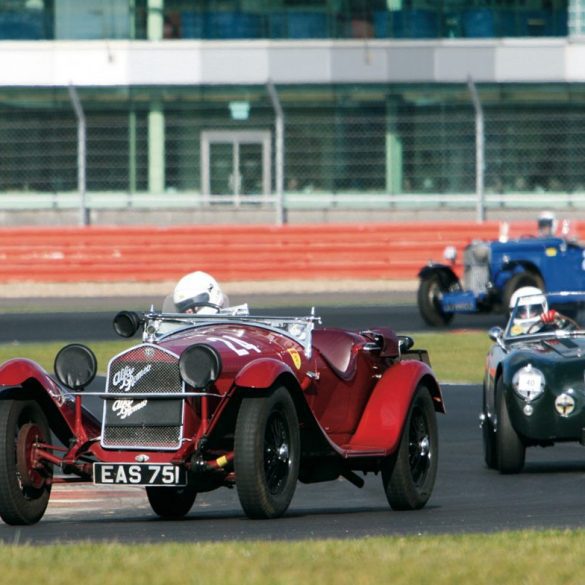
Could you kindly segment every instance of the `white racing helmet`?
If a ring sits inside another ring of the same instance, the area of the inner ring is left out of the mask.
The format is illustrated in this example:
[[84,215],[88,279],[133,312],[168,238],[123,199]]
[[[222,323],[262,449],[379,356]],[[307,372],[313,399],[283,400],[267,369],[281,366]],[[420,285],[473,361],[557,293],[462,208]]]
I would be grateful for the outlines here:
[[510,299],[509,308],[511,313],[514,317],[513,326],[521,328],[524,333],[528,331],[532,325],[539,321],[542,314],[548,311],[548,301],[540,288],[530,286],[518,288],[513,294]]
[[[215,279],[207,273],[201,271],[197,271],[188,274],[180,279],[176,286],[173,293],[173,301],[178,312],[191,312],[199,314],[214,314],[225,308],[229,305],[227,297],[223,293],[219,285]],[[208,304],[206,307],[204,303]]]
[[555,214],[549,211],[544,211],[539,214],[537,222],[538,230],[540,234],[555,235],[557,228],[557,220]]

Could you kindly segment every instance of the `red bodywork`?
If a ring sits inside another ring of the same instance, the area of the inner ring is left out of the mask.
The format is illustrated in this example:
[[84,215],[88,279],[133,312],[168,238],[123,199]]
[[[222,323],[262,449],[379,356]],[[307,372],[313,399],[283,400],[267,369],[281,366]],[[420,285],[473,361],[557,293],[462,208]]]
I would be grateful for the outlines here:
[[[25,359],[14,359],[0,366],[0,396],[26,397],[40,404],[60,445],[34,444],[29,455],[35,465],[48,461],[80,480],[92,481],[92,462],[131,462],[147,460],[153,463],[174,463],[210,476],[210,489],[236,482],[232,465],[234,456],[233,436],[239,405],[244,397],[267,394],[277,387],[285,387],[293,398],[299,421],[302,450],[299,479],[308,482],[332,479],[350,470],[379,471],[382,460],[397,450],[414,392],[423,384],[431,394],[436,411],[445,412],[438,383],[422,352],[407,351],[401,355],[399,339],[389,328],[360,333],[338,329],[314,329],[309,348],[271,327],[238,321],[200,324],[137,346],[142,353],[163,357],[173,369],[184,350],[194,345],[203,344],[214,349],[221,358],[221,373],[200,396],[188,396],[181,400],[181,437],[176,447],[135,445],[118,448],[104,445],[105,426],[82,406],[83,396],[64,388],[35,363]],[[133,391],[138,391],[156,365],[124,365],[125,359],[130,364],[133,349],[114,357],[118,373],[116,380],[123,380],[119,371],[129,372]],[[128,421],[142,408],[140,400],[125,401]],[[119,423],[119,409],[106,415]],[[315,462],[329,461],[326,474]],[[182,391],[194,393],[196,389],[182,383]],[[107,383],[112,390],[112,369]],[[106,408],[114,407],[111,399]]]

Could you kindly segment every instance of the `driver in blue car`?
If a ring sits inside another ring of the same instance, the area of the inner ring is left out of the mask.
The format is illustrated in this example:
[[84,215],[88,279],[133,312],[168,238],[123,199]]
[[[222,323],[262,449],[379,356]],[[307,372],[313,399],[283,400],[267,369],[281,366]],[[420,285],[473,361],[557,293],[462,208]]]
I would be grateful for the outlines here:
[[570,326],[579,326],[573,320],[559,313],[554,309],[549,309],[546,297],[541,290],[536,287],[521,287],[512,294],[509,305],[510,313],[514,318],[510,328],[510,333],[513,335],[530,334],[542,332],[552,331]]
[[539,214],[537,222],[538,234],[539,237],[552,237],[556,234],[557,226],[557,222],[556,217],[553,212],[548,211],[544,211]]
[[172,297],[177,312],[190,314],[207,315],[221,313],[233,315],[245,315],[249,313],[247,304],[230,307],[228,298],[214,277],[203,271],[195,271],[182,277],[175,286]]

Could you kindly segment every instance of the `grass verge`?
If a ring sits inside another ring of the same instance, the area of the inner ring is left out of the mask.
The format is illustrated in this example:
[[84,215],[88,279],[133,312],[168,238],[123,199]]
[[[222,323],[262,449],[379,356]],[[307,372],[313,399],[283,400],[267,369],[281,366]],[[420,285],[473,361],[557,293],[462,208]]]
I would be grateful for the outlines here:
[[363,539],[289,542],[244,542],[142,545],[124,546],[114,543],[41,546],[4,546],[0,551],[3,583],[17,584],[42,583],[46,585],[62,585],[81,581],[86,585],[133,585],[219,584],[224,585],[297,585],[301,583],[318,583],[322,585],[363,585],[389,583],[393,585],[432,583],[436,585],[458,584],[491,585],[498,583],[556,584],[581,582],[582,550],[585,544],[585,531],[526,531],[481,535],[393,537],[380,537]]
[[[426,348],[429,352],[432,366],[440,381],[481,383],[483,376],[483,367],[486,354],[492,343],[485,332],[463,331],[464,332],[420,333],[411,334],[415,341],[415,347]],[[55,355],[68,342],[0,344],[0,363],[15,357],[33,359],[48,371],[52,371]],[[132,340],[125,340],[102,342],[86,342],[96,355],[100,372],[105,373],[109,358],[139,342],[137,338]]]
[[432,367],[436,375],[441,382],[451,382],[480,384],[483,380],[485,359],[489,349],[493,343],[485,332],[473,331],[456,331],[445,333],[417,333],[411,334],[415,341],[415,347],[428,349]]
[[[53,372],[53,366],[55,358],[59,350],[69,343],[67,342],[54,341],[56,342],[38,343],[20,343],[0,344],[0,364],[15,357],[31,359],[36,362],[49,372]],[[139,339],[105,342],[86,342],[86,345],[93,350],[97,358],[98,368],[100,373],[105,373],[107,368],[108,361],[116,354],[138,343]]]

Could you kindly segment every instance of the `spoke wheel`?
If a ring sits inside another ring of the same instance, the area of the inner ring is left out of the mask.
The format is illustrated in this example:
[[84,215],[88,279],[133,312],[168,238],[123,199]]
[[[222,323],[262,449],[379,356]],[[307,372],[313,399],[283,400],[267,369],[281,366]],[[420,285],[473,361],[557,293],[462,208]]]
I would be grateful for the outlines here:
[[0,401],[0,515],[6,524],[21,525],[34,524],[40,520],[44,514],[48,504],[51,489],[53,470],[49,463],[36,461],[36,444],[50,442],[50,430],[46,417],[36,401],[25,401],[8,399]]
[[441,309],[440,300],[445,291],[442,286],[438,275],[434,274],[429,277],[423,278],[420,283],[418,289],[417,298],[420,315],[427,325],[438,327],[446,326],[453,320],[453,313],[446,313]]
[[429,390],[423,386],[419,386],[413,398],[405,424],[399,448],[395,456],[387,459],[382,470],[382,479],[387,499],[392,509],[397,510],[410,510],[422,508],[428,500],[434,487],[438,463],[438,435],[435,410]]
[[300,459],[300,439],[298,419],[292,398],[286,389],[278,388],[269,397],[247,398],[242,401],[236,422],[234,464],[238,495],[244,512],[251,518],[272,518],[280,516],[287,510],[296,488]]
[[146,488],[147,497],[153,511],[162,518],[169,519],[176,519],[184,517],[191,509],[195,501],[197,494],[195,486],[191,484],[184,487],[161,487],[155,486]]

